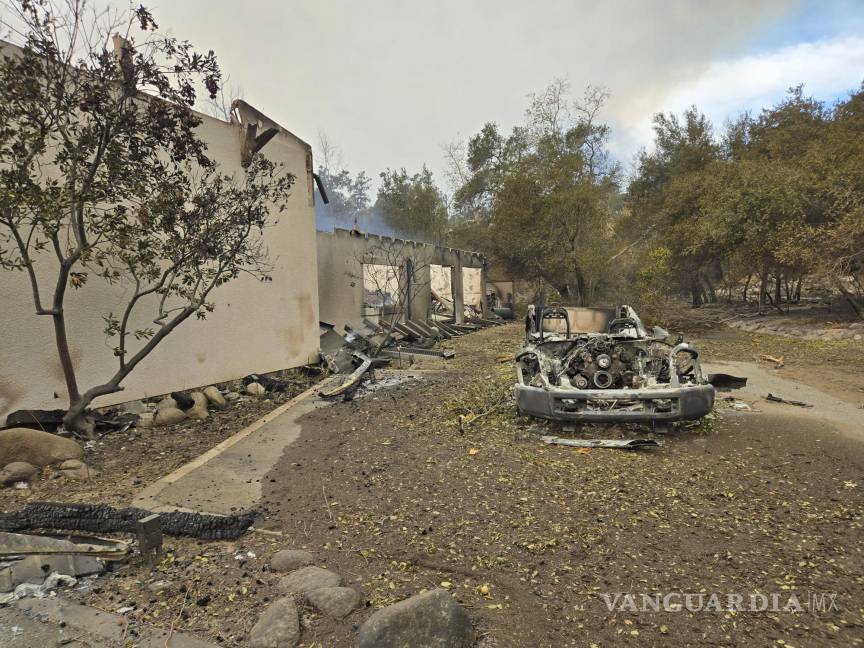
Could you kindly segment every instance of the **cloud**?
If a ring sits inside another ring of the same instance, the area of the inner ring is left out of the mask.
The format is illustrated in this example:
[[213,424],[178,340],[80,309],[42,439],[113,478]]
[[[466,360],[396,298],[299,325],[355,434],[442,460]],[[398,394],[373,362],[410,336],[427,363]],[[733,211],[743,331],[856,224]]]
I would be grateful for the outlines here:
[[746,56],[713,62],[690,78],[674,84],[661,96],[655,97],[652,106],[639,105],[635,108],[618,105],[613,107],[610,116],[615,127],[613,147],[618,157],[626,162],[640,146],[648,146],[652,140],[651,118],[654,112],[680,112],[694,104],[711,119],[717,129],[728,119],[746,110],[756,113],[762,108],[771,106],[784,96],[789,87],[804,83],[806,92],[820,99],[829,101],[859,87],[864,77],[864,36],[842,35],[834,38],[782,47]]
[[[364,169],[374,178],[386,167],[416,170],[425,162],[441,177],[441,144],[476,133],[486,121],[497,121],[506,129],[522,121],[528,93],[541,91],[552,78],[568,77],[576,93],[588,83],[607,86],[616,100],[643,107],[641,115],[651,115],[670,86],[684,82],[717,58],[728,57],[752,45],[760,32],[795,11],[796,0],[621,0],[605,3],[588,0],[546,0],[535,7],[518,0],[436,0],[432,2],[400,0],[301,2],[297,0],[249,0],[239,11],[236,4],[188,0],[153,7],[159,24],[203,48],[213,48],[234,83],[242,88],[245,99],[314,145],[320,129],[341,149],[352,170]],[[628,128],[638,117],[622,113]]]

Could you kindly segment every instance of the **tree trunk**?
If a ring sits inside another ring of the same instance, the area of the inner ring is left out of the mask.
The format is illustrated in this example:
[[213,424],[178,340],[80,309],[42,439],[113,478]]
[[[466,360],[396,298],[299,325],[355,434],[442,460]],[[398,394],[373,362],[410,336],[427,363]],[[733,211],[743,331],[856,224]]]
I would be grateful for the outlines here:
[[760,277],[760,284],[758,298],[758,312],[760,315],[764,314],[765,298],[767,291],[768,276],[767,272],[763,271]]
[[794,294],[794,298],[796,303],[800,303],[801,297],[801,286],[802,288],[803,275],[798,278],[796,285]]
[[742,293],[742,301],[747,304],[748,298],[749,286],[751,282],[752,278],[752,272],[747,276]]
[[691,307],[696,308],[700,307],[703,301],[702,298],[702,287],[697,279],[693,279],[690,284],[691,300]]
[[782,298],[781,290],[782,286],[781,284],[782,278],[782,274],[780,273],[775,274],[774,297],[774,304],[779,306],[781,302]]
[[855,296],[846,289],[841,280],[837,280],[836,284],[839,290],[856,314],[858,318],[864,320],[864,307],[856,300]]

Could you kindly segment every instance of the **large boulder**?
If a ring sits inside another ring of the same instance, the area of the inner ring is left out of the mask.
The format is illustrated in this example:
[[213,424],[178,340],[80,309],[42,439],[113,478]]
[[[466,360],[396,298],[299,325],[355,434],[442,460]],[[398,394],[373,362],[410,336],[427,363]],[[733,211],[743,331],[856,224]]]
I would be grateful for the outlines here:
[[276,600],[266,608],[250,632],[249,643],[250,648],[287,648],[296,645],[300,632],[298,612],[294,600],[290,597],[285,597]]
[[19,482],[28,482],[37,474],[39,469],[30,463],[17,461],[7,464],[0,472],[0,481],[5,485],[10,485]]
[[289,572],[314,563],[314,557],[311,553],[301,550],[279,550],[271,559],[270,567],[273,572]]
[[68,459],[78,459],[82,457],[83,451],[80,445],[71,439],[65,438],[46,432],[25,428],[11,428],[0,432],[0,465],[6,465],[15,462],[25,462],[38,467],[60,463]]
[[474,641],[474,630],[468,615],[445,589],[436,589],[415,596],[377,611],[361,626],[355,644],[356,648],[401,648],[405,646],[416,648],[468,648]]
[[309,566],[295,571],[281,579],[278,584],[278,589],[284,593],[304,594],[312,590],[327,587],[336,587],[340,585],[341,581],[341,577],[334,572],[319,567]]

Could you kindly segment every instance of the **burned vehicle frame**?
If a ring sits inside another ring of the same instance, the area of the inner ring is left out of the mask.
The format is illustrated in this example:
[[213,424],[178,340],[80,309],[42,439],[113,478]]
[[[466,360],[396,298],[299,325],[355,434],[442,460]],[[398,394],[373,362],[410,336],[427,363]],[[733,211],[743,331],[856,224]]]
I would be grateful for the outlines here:
[[[553,420],[583,422],[632,422],[651,423],[660,431],[666,431],[670,422],[701,418],[711,411],[715,396],[714,388],[703,376],[696,349],[684,342],[682,337],[671,343],[669,334],[656,326],[649,335],[633,308],[624,304],[611,312],[600,309],[573,308],[554,305],[546,307],[532,305],[527,309],[524,345],[516,355],[517,382],[514,389],[519,413]],[[586,316],[601,321],[600,331],[571,331],[571,320]]]

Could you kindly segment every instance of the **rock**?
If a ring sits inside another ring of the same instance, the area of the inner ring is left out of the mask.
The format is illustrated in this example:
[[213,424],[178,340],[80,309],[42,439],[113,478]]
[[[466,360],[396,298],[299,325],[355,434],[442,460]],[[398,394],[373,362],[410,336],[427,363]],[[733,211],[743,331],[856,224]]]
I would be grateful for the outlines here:
[[220,409],[226,405],[226,401],[219,389],[214,386],[208,386],[203,390],[203,394],[212,406]]
[[176,407],[170,407],[158,410],[154,418],[154,425],[158,426],[171,425],[179,423],[185,420],[187,417],[185,413]]
[[122,412],[139,415],[145,412],[151,411],[152,407],[144,404],[142,400],[137,400],[121,404],[118,408]]
[[270,565],[272,571],[277,572],[289,572],[314,563],[314,557],[310,552],[299,550],[280,550],[272,557]]
[[404,646],[421,646],[431,648],[465,648],[474,641],[474,631],[469,617],[462,607],[454,601],[450,594],[444,589],[436,589],[415,596],[377,611],[370,616],[360,629],[355,644],[355,648],[400,648]]
[[7,464],[0,472],[0,481],[5,485],[10,485],[20,481],[29,482],[35,476],[39,469],[30,463],[17,461]]
[[853,339],[857,341],[863,340],[862,339],[862,334],[854,334]]
[[190,397],[193,403],[191,407],[185,410],[188,417],[197,420],[205,420],[208,416],[208,398],[201,392],[193,392]]
[[278,584],[278,589],[285,593],[289,593],[304,594],[311,590],[329,587],[338,587],[341,583],[341,577],[337,574],[329,570],[313,566],[308,566],[295,571],[281,579]]
[[166,580],[157,580],[157,581],[147,584],[147,589],[151,592],[155,594],[172,591],[176,588],[176,584],[174,582]]
[[854,322],[849,325],[850,330],[851,329],[864,329],[864,322]]
[[66,460],[59,466],[59,470],[62,476],[73,479],[83,480],[87,480],[98,475],[98,471],[90,468],[83,462],[79,460]]
[[298,611],[292,597],[283,597],[270,604],[261,615],[250,633],[248,645],[252,648],[286,648],[296,645],[300,632]]
[[229,402],[235,401],[239,399],[240,398],[240,394],[238,392],[230,391],[224,395],[225,400]]
[[306,600],[312,605],[323,613],[331,617],[339,619],[344,617],[360,605],[361,596],[356,590],[346,587],[327,587],[308,591],[305,595]]
[[177,408],[185,411],[195,406],[196,404],[192,394],[187,394],[183,392],[171,392],[170,397],[175,400]]
[[155,414],[151,412],[144,412],[138,415],[138,419],[135,424],[135,427],[145,429],[154,427]]
[[253,382],[246,385],[246,390],[247,394],[258,397],[266,395],[266,389],[260,384],[256,382]]
[[156,408],[157,412],[166,409],[179,409],[178,405],[176,400],[170,397],[166,397],[157,403]]
[[38,467],[60,463],[66,459],[79,458],[83,455],[83,450],[75,441],[46,432],[25,428],[11,428],[0,432],[0,466],[15,462],[25,462]]

